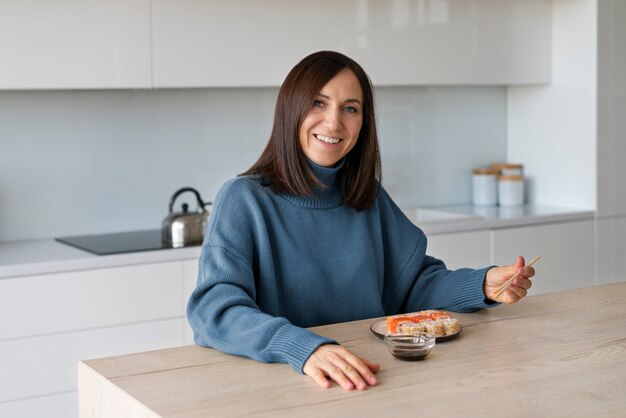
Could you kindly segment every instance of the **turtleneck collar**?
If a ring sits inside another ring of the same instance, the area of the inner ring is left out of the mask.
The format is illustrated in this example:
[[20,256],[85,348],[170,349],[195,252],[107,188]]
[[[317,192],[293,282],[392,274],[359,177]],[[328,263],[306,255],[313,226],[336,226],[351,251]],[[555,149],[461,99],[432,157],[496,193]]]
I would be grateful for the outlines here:
[[311,197],[307,196],[289,195],[284,195],[285,198],[298,205],[318,209],[326,209],[341,206],[343,199],[339,186],[339,174],[345,162],[345,158],[337,163],[334,167],[327,167],[319,165],[308,159],[306,160],[311,170],[318,180],[324,184],[325,188],[314,188],[314,192],[315,196]]

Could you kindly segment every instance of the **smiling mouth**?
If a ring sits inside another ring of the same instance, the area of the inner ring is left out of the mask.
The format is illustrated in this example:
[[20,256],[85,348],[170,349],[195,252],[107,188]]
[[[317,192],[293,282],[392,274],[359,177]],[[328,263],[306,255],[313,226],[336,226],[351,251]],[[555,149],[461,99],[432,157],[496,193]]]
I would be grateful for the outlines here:
[[319,134],[314,134],[314,135],[318,140],[327,144],[336,144],[340,142],[342,140],[339,138],[330,137]]

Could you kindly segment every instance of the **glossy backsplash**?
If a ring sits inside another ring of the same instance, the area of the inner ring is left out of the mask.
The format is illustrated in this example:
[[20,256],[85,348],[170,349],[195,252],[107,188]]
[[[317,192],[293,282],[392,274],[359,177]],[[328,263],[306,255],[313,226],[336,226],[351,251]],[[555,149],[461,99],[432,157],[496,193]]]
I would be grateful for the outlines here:
[[[0,137],[2,144],[0,159],[0,241],[105,233],[159,228],[168,210],[167,203],[173,190],[183,186],[193,186],[211,201],[221,184],[249,167],[263,148],[270,133],[277,90],[273,88],[241,88],[137,91],[57,91],[3,92],[0,96]],[[500,87],[376,87],[378,126],[383,163],[383,183],[399,205],[409,207],[471,202],[471,168],[504,159],[506,155],[506,88]]]

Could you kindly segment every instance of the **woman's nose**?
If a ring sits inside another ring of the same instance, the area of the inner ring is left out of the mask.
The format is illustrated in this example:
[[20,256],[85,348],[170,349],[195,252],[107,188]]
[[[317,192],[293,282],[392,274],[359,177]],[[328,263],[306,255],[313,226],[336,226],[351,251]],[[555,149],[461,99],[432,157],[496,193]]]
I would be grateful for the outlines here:
[[340,109],[335,108],[331,108],[329,107],[327,113],[326,111],[325,119],[325,123],[329,129],[336,129],[340,127],[342,123],[341,118],[341,114]]

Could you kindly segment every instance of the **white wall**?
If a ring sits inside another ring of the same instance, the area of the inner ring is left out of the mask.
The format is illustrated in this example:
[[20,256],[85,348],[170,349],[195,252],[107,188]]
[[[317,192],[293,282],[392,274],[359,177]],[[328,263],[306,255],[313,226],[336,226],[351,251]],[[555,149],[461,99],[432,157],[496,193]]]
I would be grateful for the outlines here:
[[[277,90],[273,88],[88,91],[0,91],[0,241],[160,228],[171,195],[180,187],[189,185],[198,189],[205,200],[211,200],[223,182],[248,168],[257,158],[270,134]],[[391,88],[376,89],[379,132],[383,161],[383,182],[397,202],[404,206],[467,203],[471,198],[470,181],[471,167],[505,159],[505,87]]]
[[595,283],[600,284],[624,280],[626,268],[626,187],[626,79],[626,31],[624,23],[626,19],[626,3],[622,0],[599,0],[598,5],[598,153],[597,157],[598,171],[597,185],[598,193],[597,219],[595,223],[594,235],[596,248],[594,264]]
[[596,209],[596,104],[597,8],[595,0],[553,0],[553,34],[552,43],[553,77],[551,85],[536,87],[509,87],[507,97],[507,113],[508,161],[523,163],[528,185],[528,199],[530,203]]
[[598,15],[598,169],[598,217],[626,216],[626,55],[626,2],[622,0],[600,0]]

